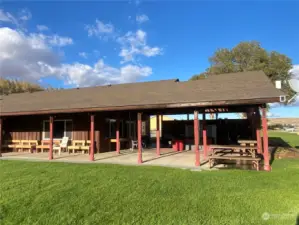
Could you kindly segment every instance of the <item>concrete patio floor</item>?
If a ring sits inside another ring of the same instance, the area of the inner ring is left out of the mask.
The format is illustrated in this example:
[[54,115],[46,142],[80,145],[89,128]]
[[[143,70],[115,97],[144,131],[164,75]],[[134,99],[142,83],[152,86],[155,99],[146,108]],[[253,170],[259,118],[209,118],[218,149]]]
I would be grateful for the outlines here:
[[[95,161],[93,162],[89,161],[89,155],[80,153],[71,154],[63,152],[61,155],[55,154],[53,161],[61,162],[84,163],[108,163],[112,164],[135,165],[150,165],[170,167],[185,168],[202,170],[200,169],[209,169],[207,161],[203,159],[203,153],[200,154],[201,160],[201,166],[196,168],[195,163],[195,154],[192,150],[180,152],[175,151],[171,149],[161,149],[161,155],[159,156],[156,155],[156,149],[145,149],[142,154],[143,162],[142,164],[137,164],[137,150],[132,151],[130,150],[121,150],[121,154],[116,154],[116,152],[108,152],[95,154]],[[17,152],[11,152],[7,153],[2,153],[2,157],[0,159],[4,160],[7,159],[20,160],[43,161],[48,161],[48,153],[39,153]],[[221,165],[217,165],[214,169],[221,167]]]

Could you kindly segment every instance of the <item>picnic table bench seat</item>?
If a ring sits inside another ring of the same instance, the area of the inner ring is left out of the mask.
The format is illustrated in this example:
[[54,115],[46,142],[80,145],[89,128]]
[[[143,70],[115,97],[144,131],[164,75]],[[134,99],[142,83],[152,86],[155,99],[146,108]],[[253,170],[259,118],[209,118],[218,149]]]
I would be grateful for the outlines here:
[[246,157],[242,156],[228,155],[214,155],[209,157],[209,167],[212,168],[218,159],[219,160],[236,160],[234,161],[240,160],[247,161],[251,161],[253,165],[256,170],[259,170],[259,164],[261,160],[261,158],[257,157]]

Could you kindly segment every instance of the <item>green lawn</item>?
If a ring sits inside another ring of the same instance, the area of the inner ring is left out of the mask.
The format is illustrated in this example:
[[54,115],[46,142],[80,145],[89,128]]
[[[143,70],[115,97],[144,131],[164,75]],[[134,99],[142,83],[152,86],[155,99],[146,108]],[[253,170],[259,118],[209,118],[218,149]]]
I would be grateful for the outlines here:
[[[38,162],[12,161],[0,160],[0,224],[88,224],[176,224],[211,224],[215,225],[228,224],[295,224],[299,213],[299,160],[274,160],[273,172],[264,172],[237,170],[210,171],[194,172],[186,170],[157,167],[128,166],[93,164],[74,164]],[[261,218],[264,212],[270,213],[273,217],[266,221]]]
[[[282,145],[286,144],[292,147],[294,147],[299,148],[299,135],[293,133],[274,131],[269,131],[268,134],[270,142],[271,145],[271,138],[275,144],[276,143],[277,143]],[[285,143],[280,143],[280,141],[281,140]],[[281,146],[283,147],[285,146]]]

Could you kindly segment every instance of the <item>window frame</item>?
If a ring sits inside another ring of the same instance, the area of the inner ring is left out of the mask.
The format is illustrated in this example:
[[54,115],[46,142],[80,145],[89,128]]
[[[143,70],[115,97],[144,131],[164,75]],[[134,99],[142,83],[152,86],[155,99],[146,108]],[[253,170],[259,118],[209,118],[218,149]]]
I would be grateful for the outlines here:
[[[115,123],[115,128],[116,126],[117,121],[116,119],[106,118],[106,122],[110,123],[109,124],[109,129],[108,138],[111,139],[115,139],[116,137],[116,131],[114,135],[110,135],[112,134],[112,128],[111,130],[112,124],[113,123]],[[119,124],[120,130],[119,128],[120,138],[122,138],[124,137],[124,120],[119,120],[120,126]]]
[[[73,120],[71,119],[57,119],[59,120],[54,120],[53,123],[54,125],[55,121],[64,121],[64,130],[63,135],[65,136],[67,131],[66,130],[66,122],[69,121],[71,122],[71,135],[70,140],[72,140],[73,136]],[[46,133],[45,129],[45,125],[47,121],[50,125],[50,121],[48,120],[43,120],[43,125],[42,136],[42,140],[50,140],[50,136],[49,138],[45,138],[45,133]],[[63,136],[62,138],[53,138],[53,140],[62,140]],[[54,128],[55,130],[55,125]]]

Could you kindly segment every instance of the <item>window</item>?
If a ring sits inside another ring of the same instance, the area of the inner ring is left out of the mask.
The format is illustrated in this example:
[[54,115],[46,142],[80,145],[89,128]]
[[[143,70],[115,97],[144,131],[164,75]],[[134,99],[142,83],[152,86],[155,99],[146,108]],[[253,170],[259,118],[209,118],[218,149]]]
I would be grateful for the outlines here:
[[[108,137],[111,138],[116,138],[116,120],[114,119],[106,119],[106,122],[109,126],[109,130]],[[120,137],[124,137],[125,136],[123,122],[124,121],[120,120],[119,129],[119,133]]]
[[148,135],[147,134],[147,128],[146,121],[142,121],[142,136]]
[[136,122],[134,121],[126,121],[126,132],[127,136],[125,137],[136,139],[137,134],[136,133]]
[[[71,120],[55,120],[53,123],[53,138],[56,139],[61,139],[65,136],[69,138],[70,140],[72,137],[72,125],[73,125]],[[50,126],[49,121],[43,121],[43,139],[48,139],[50,138],[50,134],[49,129],[50,131]]]

